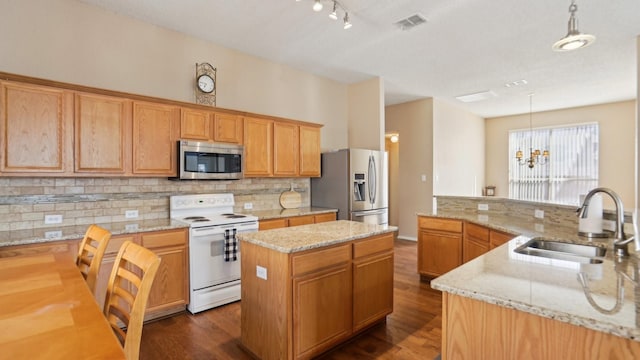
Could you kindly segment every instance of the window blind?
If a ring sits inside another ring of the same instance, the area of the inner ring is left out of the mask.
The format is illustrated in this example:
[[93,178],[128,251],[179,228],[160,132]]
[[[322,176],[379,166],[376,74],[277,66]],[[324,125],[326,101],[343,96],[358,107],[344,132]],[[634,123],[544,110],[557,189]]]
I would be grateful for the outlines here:
[[[550,128],[510,131],[509,136],[509,197],[515,199],[566,204],[571,205],[579,205],[579,196],[598,186],[599,150],[599,128],[597,123],[584,124]],[[541,150],[548,149],[550,153],[547,165],[536,164],[532,169],[526,165],[520,165],[515,159],[515,152],[521,149],[526,158],[530,152],[530,147]]]

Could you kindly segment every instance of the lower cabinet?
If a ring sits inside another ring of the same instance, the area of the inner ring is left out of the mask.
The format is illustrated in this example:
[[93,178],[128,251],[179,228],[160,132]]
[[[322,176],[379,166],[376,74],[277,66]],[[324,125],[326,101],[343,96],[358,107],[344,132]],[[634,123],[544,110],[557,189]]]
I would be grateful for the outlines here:
[[[310,359],[345,341],[364,329],[382,320],[393,311],[393,232],[340,244],[288,254],[247,242],[243,242],[241,322],[241,341],[243,346],[257,358],[266,359]],[[264,268],[263,275],[256,275],[256,267]]]
[[336,214],[334,211],[329,213],[324,213],[313,215],[307,215],[263,220],[259,220],[259,230],[265,230],[288,227],[309,224],[333,221],[337,220],[336,219]]
[[467,262],[489,251],[489,229],[483,226],[470,223],[465,223],[464,228],[463,258],[463,262]]

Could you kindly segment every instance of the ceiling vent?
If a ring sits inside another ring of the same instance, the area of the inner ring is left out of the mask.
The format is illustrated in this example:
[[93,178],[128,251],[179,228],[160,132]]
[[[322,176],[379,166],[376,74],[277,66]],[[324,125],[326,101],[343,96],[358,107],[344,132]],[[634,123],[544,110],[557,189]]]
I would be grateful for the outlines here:
[[401,30],[406,31],[410,30],[415,27],[425,23],[427,22],[427,20],[423,15],[419,14],[415,14],[394,23],[394,25],[401,29]]

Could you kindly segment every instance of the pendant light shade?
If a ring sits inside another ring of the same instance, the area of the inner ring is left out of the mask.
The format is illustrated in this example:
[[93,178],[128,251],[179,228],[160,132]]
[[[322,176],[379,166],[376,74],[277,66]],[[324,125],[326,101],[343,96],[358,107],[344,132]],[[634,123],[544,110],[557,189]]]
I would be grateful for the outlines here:
[[570,16],[568,23],[568,31],[567,35],[553,44],[552,49],[555,51],[569,51],[588,46],[595,42],[595,36],[588,34],[583,34],[578,31],[578,22],[575,16],[577,9],[577,5],[575,4],[575,0],[573,0],[569,8]]

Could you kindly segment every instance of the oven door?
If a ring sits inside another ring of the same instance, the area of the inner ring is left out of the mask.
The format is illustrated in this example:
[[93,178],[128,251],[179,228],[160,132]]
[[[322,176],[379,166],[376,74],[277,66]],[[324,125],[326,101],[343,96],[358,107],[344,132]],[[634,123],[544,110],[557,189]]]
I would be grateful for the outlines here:
[[237,260],[225,261],[225,230],[232,230],[234,226],[230,225],[227,226],[220,226],[191,229],[189,242],[190,278],[190,286],[192,290],[197,290],[213,286],[240,279],[240,249],[238,241],[238,247]]

